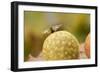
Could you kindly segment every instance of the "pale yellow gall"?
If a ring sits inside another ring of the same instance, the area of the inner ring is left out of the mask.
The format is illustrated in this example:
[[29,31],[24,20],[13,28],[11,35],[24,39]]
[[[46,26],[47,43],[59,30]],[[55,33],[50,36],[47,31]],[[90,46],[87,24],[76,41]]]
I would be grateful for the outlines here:
[[78,59],[79,53],[79,43],[75,37],[75,36],[70,33],[66,31],[59,31],[55,32],[48,36],[45,40],[43,44],[42,57],[46,60],[64,60],[67,59],[65,60],[72,59]]

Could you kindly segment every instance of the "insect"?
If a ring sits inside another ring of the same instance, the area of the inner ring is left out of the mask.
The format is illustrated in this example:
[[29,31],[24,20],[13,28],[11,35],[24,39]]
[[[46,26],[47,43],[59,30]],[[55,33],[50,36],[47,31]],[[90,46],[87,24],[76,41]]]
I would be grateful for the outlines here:
[[45,16],[46,21],[47,19],[48,24],[46,25],[49,25],[49,28],[45,29],[43,33],[45,34],[49,34],[57,31],[62,30],[62,28],[63,24],[61,23],[60,22],[57,16],[58,15],[56,15],[53,13],[46,13]]

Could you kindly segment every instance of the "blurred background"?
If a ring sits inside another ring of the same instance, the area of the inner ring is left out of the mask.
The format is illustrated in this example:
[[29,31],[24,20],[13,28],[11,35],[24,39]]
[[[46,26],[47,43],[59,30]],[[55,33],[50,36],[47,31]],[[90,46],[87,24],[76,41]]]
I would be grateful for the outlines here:
[[[28,59],[28,57],[31,53],[31,56],[35,57],[39,57],[38,56],[42,50],[42,46],[44,41],[48,35],[52,34],[52,30],[51,29],[52,27],[61,25],[61,27],[59,27],[59,30],[64,30],[69,32],[73,34],[78,40],[80,44],[85,42],[85,39],[88,34],[90,31],[90,14],[74,13],[59,13],[59,12],[57,13],[53,12],[55,13],[51,12],[39,12],[29,11],[25,11],[24,14],[24,50],[25,48],[24,53],[24,60],[27,61]],[[47,31],[47,35],[46,33]]]

